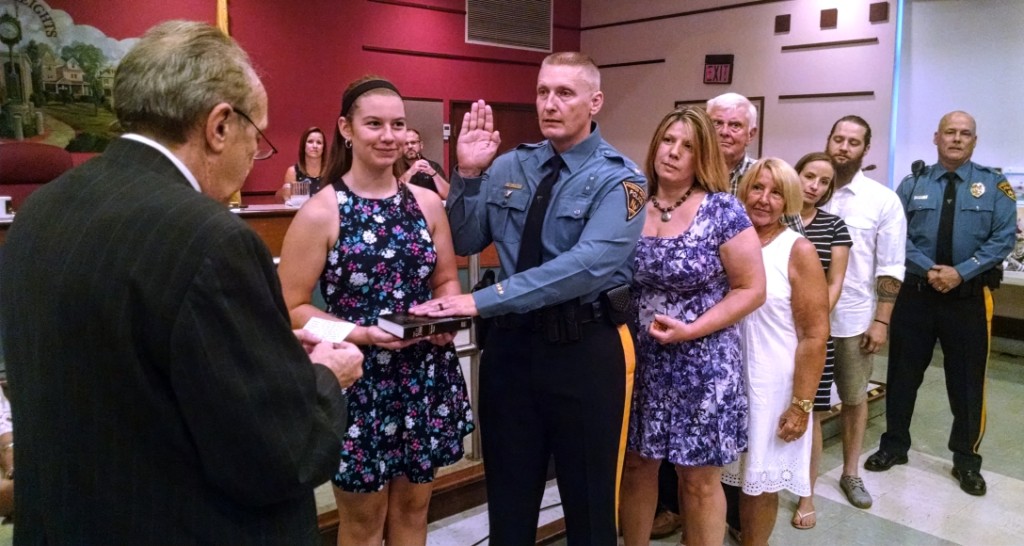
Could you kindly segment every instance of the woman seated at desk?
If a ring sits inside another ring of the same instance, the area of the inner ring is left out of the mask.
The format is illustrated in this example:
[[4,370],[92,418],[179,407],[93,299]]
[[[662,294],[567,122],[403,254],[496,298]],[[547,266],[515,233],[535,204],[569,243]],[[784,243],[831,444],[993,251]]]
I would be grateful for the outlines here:
[[291,196],[291,185],[298,181],[309,181],[309,195],[313,195],[320,189],[322,169],[325,164],[323,157],[325,137],[323,131],[319,128],[314,126],[307,129],[304,133],[299,143],[298,160],[296,164],[287,169],[284,184],[276,193],[276,197],[282,202],[288,202]]

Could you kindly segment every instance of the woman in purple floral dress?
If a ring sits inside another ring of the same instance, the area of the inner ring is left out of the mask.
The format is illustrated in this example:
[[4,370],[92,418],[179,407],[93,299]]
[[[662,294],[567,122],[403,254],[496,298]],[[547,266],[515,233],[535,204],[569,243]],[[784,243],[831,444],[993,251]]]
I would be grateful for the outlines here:
[[[435,192],[399,183],[392,168],[402,151],[405,135],[405,114],[401,97],[389,82],[366,77],[347,88],[325,177],[334,186],[313,196],[298,212],[285,238],[279,272],[294,327],[300,327],[313,316],[349,321],[357,325],[347,339],[364,349],[364,376],[346,390],[350,425],[343,442],[339,469],[333,481],[339,513],[339,544],[425,544],[427,513],[435,470],[458,461],[463,455],[462,438],[473,430],[473,418],[451,333],[403,342],[375,326],[378,315],[401,311],[437,296],[461,293],[448,221],[441,202]],[[311,305],[311,292],[318,279],[327,308],[326,313]]]
[[747,408],[736,323],[764,301],[765,279],[757,237],[742,205],[727,191],[728,179],[711,120],[701,108],[686,108],[669,113],[661,122],[650,144],[646,165],[650,198],[644,230],[637,248],[633,290],[637,321],[637,364],[622,490],[623,534],[627,545],[648,543],[657,495],[657,472],[662,459],[674,463],[681,486],[687,544],[722,544],[725,526],[725,500],[720,483],[721,467],[737,459],[746,446]]

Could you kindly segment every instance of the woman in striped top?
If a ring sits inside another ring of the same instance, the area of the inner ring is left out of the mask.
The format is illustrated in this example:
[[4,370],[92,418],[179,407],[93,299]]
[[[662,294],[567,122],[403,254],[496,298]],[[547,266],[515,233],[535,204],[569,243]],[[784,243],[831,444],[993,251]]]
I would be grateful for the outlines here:
[[[803,191],[803,207],[800,214],[806,238],[814,244],[826,275],[830,312],[837,303],[844,280],[852,240],[842,219],[817,208],[827,202],[832,196],[834,189],[833,182],[835,167],[830,157],[821,151],[805,155],[797,162],[795,168],[799,175]],[[827,344],[826,363],[815,399],[813,427],[813,446],[811,460],[811,495],[800,499],[791,523],[798,529],[812,529],[816,522],[813,498],[813,491],[822,450],[822,434],[821,421],[831,408],[830,397],[833,378],[834,344],[830,336]]]

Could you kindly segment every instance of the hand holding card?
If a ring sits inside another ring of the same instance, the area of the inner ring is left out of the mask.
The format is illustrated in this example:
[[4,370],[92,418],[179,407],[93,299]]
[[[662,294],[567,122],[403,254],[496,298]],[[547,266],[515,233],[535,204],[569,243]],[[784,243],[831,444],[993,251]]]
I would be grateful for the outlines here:
[[303,329],[317,336],[322,340],[334,343],[340,343],[355,329],[356,325],[349,322],[328,320],[318,317],[313,317],[304,325]]

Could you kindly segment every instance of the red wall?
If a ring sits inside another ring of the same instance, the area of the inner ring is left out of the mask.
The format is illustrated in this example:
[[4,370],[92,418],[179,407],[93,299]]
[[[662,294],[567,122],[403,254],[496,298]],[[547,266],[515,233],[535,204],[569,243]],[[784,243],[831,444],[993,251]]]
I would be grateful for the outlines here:
[[[269,160],[257,162],[244,188],[245,193],[278,189],[286,168],[294,162],[301,131],[313,124],[330,131],[337,118],[342,92],[349,82],[365,74],[378,74],[393,81],[405,97],[442,99],[447,123],[450,100],[483,99],[494,102],[533,103],[536,73],[543,53],[465,43],[465,0],[404,0],[401,5],[369,0],[303,0],[297,1],[229,0],[230,30],[258,67],[269,95],[270,125],[267,134],[281,152]],[[67,11],[77,24],[89,24],[116,38],[138,36],[155,23],[174,17],[216,22],[216,0],[176,0],[172,2],[138,2],[134,0],[49,0],[50,7]],[[580,42],[580,0],[555,0],[554,50],[578,50]],[[431,53],[462,58],[438,58],[366,51],[364,47]],[[531,63],[527,65],[494,63],[487,59]],[[437,11],[429,6],[460,12]]]

